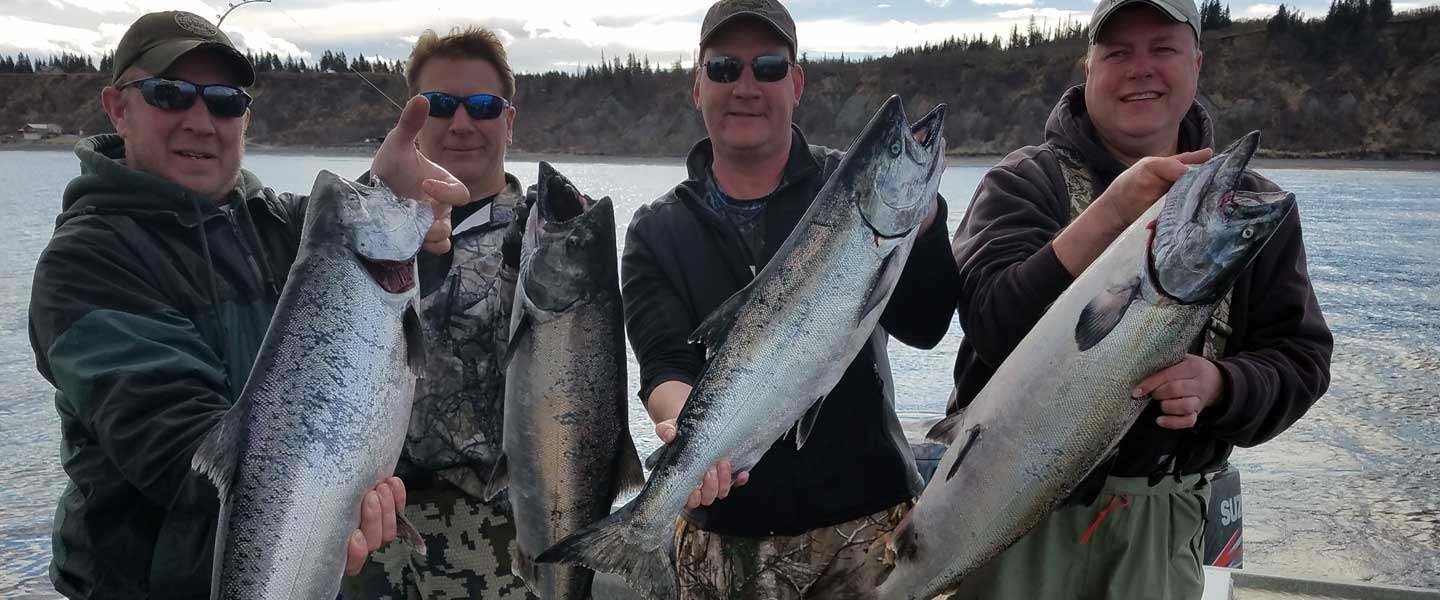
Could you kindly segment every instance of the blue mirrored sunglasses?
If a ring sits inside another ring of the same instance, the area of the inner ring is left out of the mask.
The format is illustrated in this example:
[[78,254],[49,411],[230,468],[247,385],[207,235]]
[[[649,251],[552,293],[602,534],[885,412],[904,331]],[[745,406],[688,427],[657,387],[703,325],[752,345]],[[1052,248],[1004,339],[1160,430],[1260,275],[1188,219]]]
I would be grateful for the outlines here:
[[499,117],[510,103],[503,98],[489,94],[478,94],[465,97],[456,96],[441,92],[427,92],[420,94],[429,100],[429,116],[446,119],[452,118],[457,109],[463,104],[471,118],[477,120],[490,120]]

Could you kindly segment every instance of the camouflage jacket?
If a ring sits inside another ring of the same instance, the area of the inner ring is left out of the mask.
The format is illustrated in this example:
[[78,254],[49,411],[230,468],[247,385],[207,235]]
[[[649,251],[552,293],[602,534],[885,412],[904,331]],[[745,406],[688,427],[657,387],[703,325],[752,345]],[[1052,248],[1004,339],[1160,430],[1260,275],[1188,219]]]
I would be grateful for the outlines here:
[[397,471],[403,477],[412,478],[430,474],[455,485],[479,499],[500,454],[505,369],[502,360],[509,341],[509,325],[516,280],[514,269],[502,268],[501,247],[504,232],[514,215],[513,210],[523,199],[525,192],[516,178],[506,173],[507,184],[492,203],[454,226],[452,260],[440,284],[422,281],[422,295],[417,306],[423,324],[427,349],[425,372],[417,387],[408,436]]

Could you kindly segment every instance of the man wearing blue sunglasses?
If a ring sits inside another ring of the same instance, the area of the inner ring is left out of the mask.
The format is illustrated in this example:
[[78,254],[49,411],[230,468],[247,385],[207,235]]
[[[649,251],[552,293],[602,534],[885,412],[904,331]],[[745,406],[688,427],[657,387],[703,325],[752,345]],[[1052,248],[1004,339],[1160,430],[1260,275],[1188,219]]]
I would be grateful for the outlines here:
[[[222,32],[200,16],[181,11],[144,15],[129,28],[116,50],[112,84],[101,92],[101,102],[117,133],[90,137],[76,145],[83,173],[69,184],[55,233],[36,265],[29,318],[31,340],[39,371],[55,388],[62,429],[62,463],[70,482],[60,499],[54,524],[51,576],[57,591],[71,599],[208,597],[219,503],[216,488],[190,466],[193,453],[240,395],[297,250],[305,198],[272,191],[241,166],[254,68]],[[419,154],[413,142],[426,118],[426,101],[413,98],[376,156],[371,168],[401,195],[434,202],[438,218],[426,237],[426,252],[445,252],[449,246],[449,207],[470,200],[464,184]],[[396,537],[396,508],[406,503],[406,492],[400,479],[392,477],[367,494],[348,547],[323,550],[347,554],[347,572],[357,572],[368,554]]]
[[453,211],[452,251],[420,258],[420,296],[417,302],[429,354],[423,378],[418,382],[409,433],[397,470],[409,493],[405,513],[426,541],[427,555],[406,545],[393,544],[376,553],[358,576],[347,578],[342,587],[347,600],[402,598],[531,598],[523,581],[511,573],[510,548],[517,535],[505,495],[486,502],[486,489],[499,456],[505,369],[502,358],[508,345],[510,317],[519,263],[520,231],[527,215],[521,183],[504,169],[516,111],[510,102],[516,85],[503,45],[491,31],[468,28],[442,36],[427,30],[416,42],[406,72],[410,92],[429,99],[429,115],[417,139],[420,151],[463,181],[474,199]]
[[[712,5],[703,22],[692,97],[710,136],[693,147],[686,162],[690,177],[666,195],[638,210],[629,225],[621,268],[627,332],[641,369],[641,398],[655,423],[657,436],[668,444],[677,436],[676,419],[704,365],[704,349],[686,341],[703,318],[750,281],[785,241],[839,162],[842,152],[809,143],[792,121],[805,87],[804,70],[796,63],[795,22],[776,0],[723,0]],[[898,522],[922,486],[894,411],[894,392],[883,333],[872,338],[832,390],[815,390],[826,397],[821,422],[801,450],[788,438],[774,443],[751,472],[734,473],[728,461],[716,464],[692,492],[674,540],[682,599],[739,598],[851,598],[878,585],[887,572],[878,543]],[[948,328],[959,283],[945,228],[946,203],[939,199],[918,238],[880,324],[887,333],[912,346],[930,348],[939,342]]]

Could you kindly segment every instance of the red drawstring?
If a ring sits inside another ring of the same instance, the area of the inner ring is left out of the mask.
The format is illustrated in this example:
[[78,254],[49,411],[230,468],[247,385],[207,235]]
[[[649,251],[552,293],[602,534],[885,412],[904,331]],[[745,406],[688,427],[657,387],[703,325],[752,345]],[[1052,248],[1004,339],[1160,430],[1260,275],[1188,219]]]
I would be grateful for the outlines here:
[[[1097,518],[1089,527],[1080,541],[1081,546],[1086,544],[1101,523],[1108,515],[1113,510],[1123,509],[1128,507],[1130,503],[1127,495],[1114,495],[1100,512]],[[1116,503],[1117,499],[1119,502],[1118,506]]]

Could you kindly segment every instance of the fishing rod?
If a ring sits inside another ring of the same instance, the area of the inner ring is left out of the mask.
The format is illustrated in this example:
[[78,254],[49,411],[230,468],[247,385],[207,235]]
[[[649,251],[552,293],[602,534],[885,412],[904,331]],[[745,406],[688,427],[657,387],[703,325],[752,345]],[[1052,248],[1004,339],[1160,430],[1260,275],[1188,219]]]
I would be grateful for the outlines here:
[[362,74],[346,64],[345,69],[356,75],[365,82],[373,89],[398,109],[403,112],[404,107],[392,98],[367,78]]
[[242,0],[239,2],[233,2],[228,5],[228,9],[222,14],[220,15],[216,24],[216,28],[219,29],[226,17],[237,8],[251,3],[262,2],[268,3],[273,0]]

